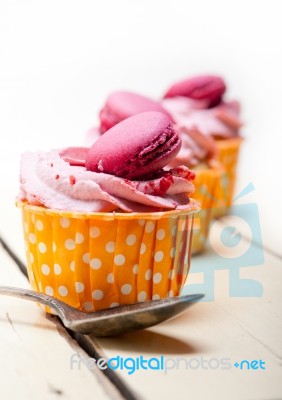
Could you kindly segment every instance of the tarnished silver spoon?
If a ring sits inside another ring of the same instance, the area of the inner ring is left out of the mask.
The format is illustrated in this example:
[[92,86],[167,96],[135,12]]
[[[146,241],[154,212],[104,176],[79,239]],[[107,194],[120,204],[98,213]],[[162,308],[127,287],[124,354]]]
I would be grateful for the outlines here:
[[204,294],[196,294],[149,301],[111,308],[99,311],[88,313],[80,311],[53,297],[48,295],[30,290],[0,285],[0,294],[12,296],[40,303],[50,307],[61,320],[66,328],[78,332],[86,334],[92,334],[95,336],[111,336],[135,330],[147,328],[169,319],[179,314],[185,310],[191,305],[203,298]]

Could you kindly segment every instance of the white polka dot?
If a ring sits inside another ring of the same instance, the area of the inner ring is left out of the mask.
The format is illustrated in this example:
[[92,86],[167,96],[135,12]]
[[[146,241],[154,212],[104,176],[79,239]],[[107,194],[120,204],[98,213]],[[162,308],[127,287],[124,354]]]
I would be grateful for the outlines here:
[[145,278],[146,280],[150,280],[152,276],[152,270],[148,269],[145,274]]
[[101,268],[102,264],[101,260],[98,258],[94,258],[92,259],[91,259],[90,263],[90,267],[95,270],[99,270],[97,269]]
[[160,273],[155,273],[153,276],[153,282],[156,284],[160,283],[162,279],[162,274]]
[[139,218],[138,223],[140,226],[144,226],[145,224],[145,220],[144,219],[140,219]]
[[92,311],[94,310],[94,306],[93,306],[92,302],[86,302],[83,304],[83,308],[87,311]]
[[44,226],[41,220],[37,220],[35,226],[36,224],[36,228],[38,231],[42,231],[44,227]]
[[54,295],[54,291],[52,287],[50,286],[46,286],[45,291],[46,294],[52,296]]
[[48,275],[50,274],[50,267],[46,264],[42,264],[41,269],[42,273],[47,276]]
[[146,223],[145,230],[147,233],[152,233],[154,230],[155,224],[152,222],[150,221]]
[[179,246],[179,251],[181,252],[183,248],[184,243],[182,241]]
[[68,228],[70,225],[70,220],[67,218],[61,218],[60,220],[60,224],[62,228]]
[[77,234],[76,232],[75,241],[78,245],[79,244],[83,243],[84,241],[84,235],[78,232]]
[[156,262],[160,262],[162,261],[164,257],[164,253],[161,251],[159,251],[155,253],[154,259]]
[[184,258],[184,264],[188,264],[189,258],[187,253]]
[[69,266],[71,271],[73,271],[74,273],[75,269],[75,261],[72,261]]
[[132,269],[133,274],[136,274],[134,275],[138,274],[139,266],[138,264],[135,264]]
[[173,297],[174,295],[174,291],[173,290],[169,290],[168,295],[168,297]]
[[141,255],[145,253],[146,251],[146,244],[144,243],[142,243],[140,249],[140,253]]
[[136,242],[136,236],[133,234],[131,234],[127,236],[126,240],[126,244],[130,246],[134,245]]
[[108,253],[113,253],[115,249],[115,242],[113,241],[109,241],[111,242],[107,242],[105,248]]
[[93,225],[90,229],[90,235],[92,238],[96,238],[100,236],[100,229],[98,227],[94,226]]
[[119,306],[119,303],[118,302],[114,302],[110,304],[110,308],[113,308]]
[[75,244],[74,240],[70,239],[67,239],[65,242],[65,246],[67,250],[73,250],[75,248]]
[[98,290],[94,290],[92,293],[92,296],[94,300],[101,300],[104,296],[104,294],[102,290],[96,289]]
[[80,293],[84,291],[84,284],[81,282],[75,282],[75,288],[77,293]]
[[141,291],[138,295],[138,301],[142,302],[146,300],[147,294],[145,291]]
[[82,259],[84,263],[89,264],[90,262],[90,254],[89,253],[85,253],[82,257]]
[[57,247],[55,242],[52,243],[52,248],[53,252],[56,252]]
[[46,253],[47,249],[46,244],[42,242],[41,241],[38,245],[38,248],[39,252],[43,254]]
[[124,284],[121,288],[121,292],[126,295],[131,293],[132,289],[132,285],[130,284]]
[[122,266],[125,262],[125,256],[121,254],[119,254],[115,256],[114,259],[115,264],[120,266],[121,264]]
[[163,240],[165,237],[165,230],[163,229],[159,229],[157,232],[157,236],[156,234],[157,240]]
[[160,295],[158,294],[154,294],[152,297],[153,300],[159,300],[160,299]]
[[58,289],[59,295],[63,297],[67,296],[68,294],[68,289],[64,286],[59,286]]
[[33,263],[34,261],[34,256],[30,251],[29,256],[30,263]]
[[177,229],[176,225],[174,225],[171,230],[171,235],[174,237],[176,235]]
[[170,253],[170,257],[173,258],[175,257],[175,247],[172,247]]
[[54,264],[54,271],[55,275],[60,275],[62,271],[62,269],[60,265],[58,264]]
[[30,233],[29,236],[29,241],[33,244],[37,243],[36,242],[36,238],[34,233]]
[[173,280],[175,275],[175,271],[174,270],[170,270],[168,274],[168,278],[171,280]]
[[114,282],[114,277],[113,273],[109,273],[107,276],[107,282],[111,284],[115,283]]

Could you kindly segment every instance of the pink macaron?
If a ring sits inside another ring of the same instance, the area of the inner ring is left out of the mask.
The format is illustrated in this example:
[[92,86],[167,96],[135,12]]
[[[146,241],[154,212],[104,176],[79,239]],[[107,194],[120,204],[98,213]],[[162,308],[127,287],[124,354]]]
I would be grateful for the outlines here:
[[110,174],[129,179],[141,179],[150,175],[167,165],[176,155],[179,151],[181,146],[181,141],[177,132],[174,128],[171,119],[163,113],[152,111],[138,114],[124,120],[113,127],[103,134],[94,144],[90,149],[86,157],[86,169],[96,172],[101,172]]
[[172,118],[168,111],[164,109],[160,103],[142,95],[136,93],[125,91],[115,91],[108,97],[103,108],[101,110],[99,114],[100,120],[100,132],[103,133],[118,123],[125,119],[137,114],[150,111],[157,111],[163,113],[172,119]]
[[190,78],[176,83],[169,88],[165,94],[163,98],[167,98],[179,96],[187,97],[196,100],[208,100],[210,107],[214,106],[220,103],[223,94],[225,93],[226,87],[224,80],[221,77],[212,75],[203,75]]

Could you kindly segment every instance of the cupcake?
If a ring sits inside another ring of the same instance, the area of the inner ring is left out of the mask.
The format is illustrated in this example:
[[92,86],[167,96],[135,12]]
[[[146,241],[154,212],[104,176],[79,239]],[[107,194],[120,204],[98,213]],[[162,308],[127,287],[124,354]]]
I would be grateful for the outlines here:
[[179,295],[189,272],[194,213],[200,208],[190,197],[194,190],[193,182],[194,173],[185,167],[163,169],[176,155],[181,145],[181,141],[168,116],[158,112],[147,112],[128,118],[103,134],[91,148],[78,148],[24,153],[21,160],[20,191],[17,203],[22,211],[28,273],[31,286],[36,290],[53,296],[80,310],[91,311],[127,304]]
[[213,216],[217,217],[225,215],[232,204],[232,200],[236,181],[236,171],[238,162],[239,152],[242,141],[240,130],[242,123],[240,119],[240,106],[238,101],[225,100],[226,85],[222,78],[217,76],[209,75],[195,77],[179,82],[171,86],[164,96],[162,104],[170,113],[178,125],[183,126],[189,131],[196,131],[210,138],[214,139],[217,149],[217,158],[224,168],[216,192]]

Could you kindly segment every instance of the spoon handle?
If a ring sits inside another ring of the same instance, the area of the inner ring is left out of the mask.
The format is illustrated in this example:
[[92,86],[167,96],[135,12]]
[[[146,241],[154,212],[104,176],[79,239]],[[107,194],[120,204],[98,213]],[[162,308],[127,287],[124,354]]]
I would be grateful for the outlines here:
[[31,290],[26,289],[7,286],[0,286],[0,295],[6,295],[24,299],[29,300],[34,302],[38,302],[51,308],[55,313],[57,315],[62,319],[65,315],[65,309],[66,305],[60,301],[48,295]]

